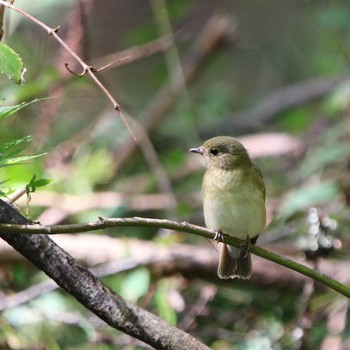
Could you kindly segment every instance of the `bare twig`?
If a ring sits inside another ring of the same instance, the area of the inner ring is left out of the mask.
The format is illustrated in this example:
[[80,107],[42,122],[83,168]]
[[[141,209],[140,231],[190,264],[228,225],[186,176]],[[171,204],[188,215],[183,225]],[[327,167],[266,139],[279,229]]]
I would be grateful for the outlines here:
[[118,64],[118,65],[122,65],[120,64],[125,61],[129,62],[129,60],[130,56],[126,56],[116,59],[109,63],[99,68],[94,68],[95,73],[96,72],[100,72],[109,68],[114,67]]
[[142,45],[132,47],[116,53],[114,53],[98,58],[92,60],[95,67],[98,66],[104,66],[100,68],[98,70],[113,68],[114,64],[121,65],[127,64],[155,54],[156,53],[161,52],[168,49],[172,45],[172,41],[170,36],[166,36],[153,40]]
[[118,112],[123,122],[128,129],[135,141],[136,139],[134,133],[129,124],[128,121],[122,112],[120,106],[109,91],[96,76],[94,70],[91,66],[85,63],[75,51],[71,49],[62,38],[57,34],[59,27],[55,28],[50,27],[35,17],[31,15],[25,11],[9,3],[4,0],[0,0],[0,4],[17,12],[26,17],[30,20],[35,23],[46,31],[50,36],[54,37],[57,42],[74,57],[77,62],[81,65],[83,72],[89,74],[92,79],[108,98],[112,104],[114,109]]

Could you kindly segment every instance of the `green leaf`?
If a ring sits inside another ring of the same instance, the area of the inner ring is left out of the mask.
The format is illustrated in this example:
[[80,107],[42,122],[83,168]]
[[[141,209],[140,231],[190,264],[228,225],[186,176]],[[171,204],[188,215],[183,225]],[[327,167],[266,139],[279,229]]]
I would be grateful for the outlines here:
[[157,290],[154,295],[154,299],[157,310],[162,319],[166,320],[169,324],[175,325],[176,323],[177,318],[176,313],[169,301],[169,291],[172,286],[169,283],[169,281],[162,281],[158,286]]
[[31,185],[33,185],[35,183],[36,179],[36,174],[34,174],[31,179],[29,183]]
[[122,287],[120,293],[123,297],[132,302],[137,302],[140,297],[144,296],[147,292],[149,287],[150,281],[150,275],[148,269],[144,268],[140,268],[134,271],[133,271],[127,275],[123,282]]
[[7,197],[16,191],[9,187],[7,188],[6,189],[6,193],[4,190],[0,189],[0,197]]
[[46,153],[41,153],[41,154],[30,156],[20,156],[12,158],[2,158],[0,154],[0,168],[3,167],[8,166],[19,163],[24,162],[38,157],[48,154]]
[[52,179],[44,178],[42,179],[36,180],[34,183],[35,186],[38,187],[42,187],[47,185],[52,182]]
[[28,196],[32,193],[36,192],[37,188],[37,187],[41,187],[45,186],[51,182],[53,180],[45,178],[36,180],[36,174],[34,174],[30,181],[26,186],[26,192]]
[[5,145],[0,145],[0,152],[3,152],[11,148],[28,143],[28,142],[32,141],[32,136],[29,135],[24,137],[23,138],[14,140],[4,144]]
[[24,80],[23,77],[25,70],[23,62],[19,55],[16,52],[6,45],[0,43],[0,72],[18,84],[22,84]]
[[280,213],[281,217],[286,218],[291,216],[300,211],[304,211],[310,207],[315,205],[329,202],[335,198],[339,195],[339,191],[338,186],[334,183],[330,181],[325,181],[315,184],[308,184],[296,190],[289,196],[284,201],[281,208]]
[[29,102],[24,102],[18,105],[10,106],[1,106],[0,109],[0,120],[2,120],[8,117],[18,111],[31,104],[48,99],[49,98],[37,98],[39,99],[35,99]]

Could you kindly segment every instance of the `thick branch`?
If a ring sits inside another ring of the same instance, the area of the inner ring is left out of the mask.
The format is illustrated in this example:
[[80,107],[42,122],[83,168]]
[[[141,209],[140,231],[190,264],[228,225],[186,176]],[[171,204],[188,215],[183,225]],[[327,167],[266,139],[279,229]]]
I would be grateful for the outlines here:
[[[78,233],[103,229],[114,227],[137,226],[144,226],[161,228],[185,232],[201,236],[207,238],[214,239],[216,232],[210,230],[202,227],[184,222],[176,222],[164,219],[155,219],[135,217],[133,218],[116,218],[106,219],[102,218],[95,222],[82,224],[60,225],[47,226],[43,225],[14,225],[0,224],[0,232],[12,233],[35,234],[50,234],[73,233]],[[251,250],[252,253],[307,276],[350,298],[350,288],[331,278],[323,274],[297,262],[291,260],[260,247],[252,245]],[[242,241],[224,234],[223,242],[237,247],[241,247]]]
[[[2,238],[55,281],[59,285],[71,294],[87,308],[114,328],[141,340],[157,349],[209,349],[187,333],[167,324],[149,312],[126,301],[103,284],[90,272],[79,264],[68,254],[57,245],[46,235],[40,235],[9,232],[1,230],[0,237]],[[19,224],[30,228],[30,221],[21,215],[12,207],[0,200],[0,222],[4,223]]]

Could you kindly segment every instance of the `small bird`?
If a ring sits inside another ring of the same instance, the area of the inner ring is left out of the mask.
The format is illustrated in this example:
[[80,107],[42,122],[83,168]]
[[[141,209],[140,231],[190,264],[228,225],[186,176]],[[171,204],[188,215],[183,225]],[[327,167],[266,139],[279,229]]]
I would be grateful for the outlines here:
[[201,146],[197,148],[192,148],[188,151],[203,155],[206,162],[207,169],[204,175],[202,188],[204,216],[205,222],[207,227],[218,232],[218,238],[223,233],[245,241],[241,249],[220,243],[220,256],[218,268],[218,276],[222,279],[236,278],[249,279],[252,273],[252,264],[249,249],[250,243],[255,244],[258,236],[265,227],[266,219],[265,197],[266,191],[262,173],[252,162],[245,147],[235,138],[227,136],[218,136],[208,140]]

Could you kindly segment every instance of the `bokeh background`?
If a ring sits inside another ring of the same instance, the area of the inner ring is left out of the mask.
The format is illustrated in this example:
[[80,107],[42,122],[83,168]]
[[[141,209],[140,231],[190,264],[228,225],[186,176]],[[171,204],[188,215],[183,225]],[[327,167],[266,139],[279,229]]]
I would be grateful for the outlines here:
[[[223,134],[239,137],[264,174],[267,189],[268,227],[257,244],[316,268],[344,283],[349,283],[349,244],[350,162],[349,127],[350,5],[347,0],[320,1],[204,1],[126,0],[36,1],[15,0],[15,4],[53,28],[60,25],[59,34],[84,61],[97,68],[116,61],[97,75],[117,101],[138,139],[137,144],[104,94],[88,76],[78,77],[67,71],[65,64],[79,74],[82,70],[68,52],[35,23],[8,9],[5,15],[5,40],[22,58],[27,69],[25,84],[19,87],[5,77],[0,78],[1,98],[6,106],[45,97],[51,98],[32,104],[1,123],[0,142],[4,143],[32,134],[33,140],[22,154],[48,153],[27,163],[0,169],[1,190],[5,192],[10,188],[15,191],[10,197],[23,190],[34,174],[39,178],[52,178],[52,183],[32,193],[28,215],[44,224],[92,222],[99,217],[139,216],[171,219],[203,225],[200,188],[204,168],[200,158],[188,153],[189,148],[198,146],[207,138]],[[53,238],[66,250],[97,273],[115,291],[196,337],[213,349],[346,349],[350,347],[347,299],[303,276],[258,258],[254,259],[255,269],[251,281],[220,281],[216,276],[217,253],[215,244],[191,235],[147,228],[125,228],[72,236],[68,235]],[[1,242],[0,269],[0,343],[2,349],[142,349],[148,346],[109,328],[65,293],[52,287],[45,276]],[[16,202],[25,213],[27,199],[23,196]]]

